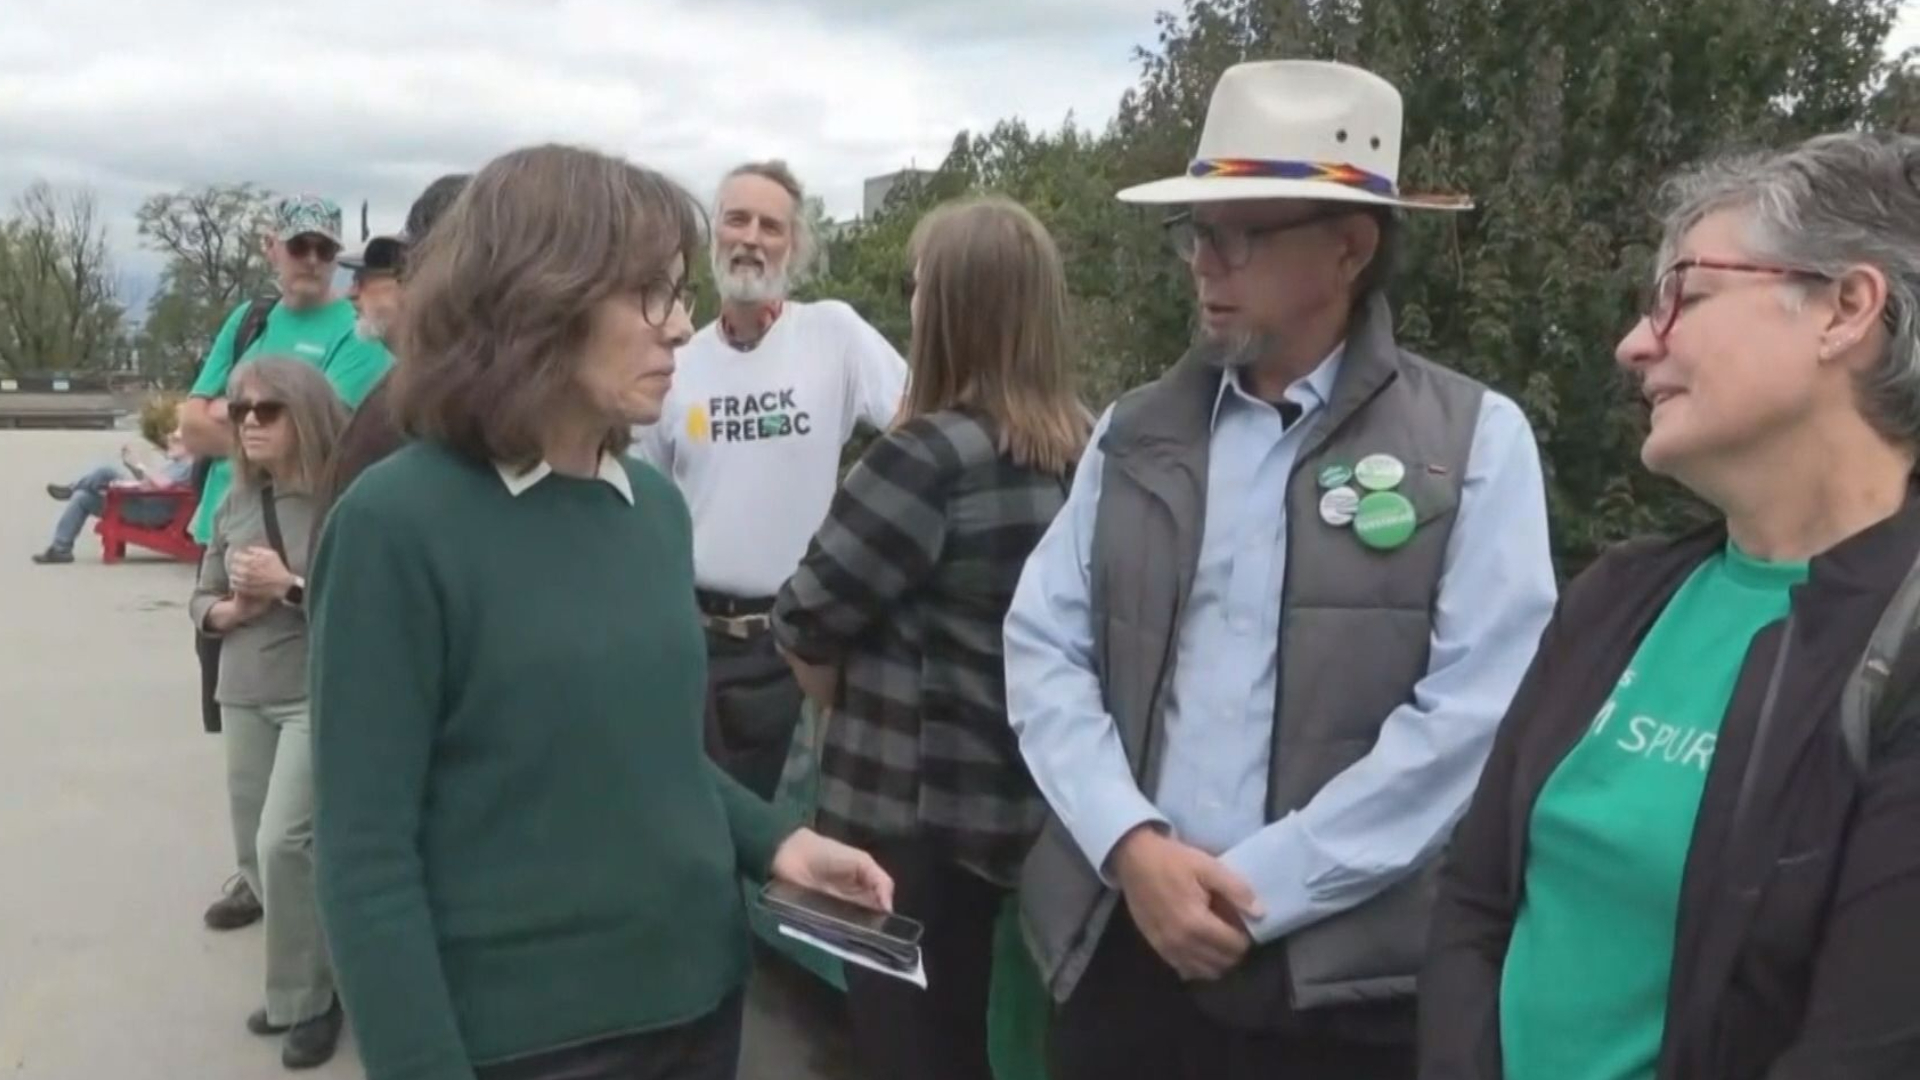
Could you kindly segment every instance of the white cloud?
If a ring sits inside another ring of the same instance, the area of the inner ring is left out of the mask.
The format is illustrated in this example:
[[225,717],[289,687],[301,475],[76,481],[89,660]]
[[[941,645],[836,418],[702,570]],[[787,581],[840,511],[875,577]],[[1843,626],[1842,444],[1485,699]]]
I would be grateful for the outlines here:
[[317,190],[353,207],[368,198],[375,229],[396,225],[419,189],[442,172],[471,169],[510,147],[551,139],[597,146],[665,170],[704,194],[725,168],[749,157],[785,156],[839,217],[858,213],[862,179],[908,165],[937,163],[956,133],[1014,115],[1050,127],[1074,112],[1084,123],[1103,123],[1136,73],[1131,49],[1153,37],[1153,15],[1169,0],[1046,0],[1039,4],[897,0],[333,0],[321,5],[268,5],[236,0],[8,0],[0,55],[0,199],[10,198],[34,178],[91,185],[111,215],[122,264],[151,265],[152,256],[136,252],[131,211],[146,194],[200,183],[251,179],[276,190]]
[[[705,194],[723,169],[748,157],[785,156],[839,217],[858,212],[862,179],[908,165],[935,165],[957,132],[1016,116],[1049,128],[1073,112],[1084,124],[1103,124],[1137,72],[1132,49],[1155,38],[1154,14],[1175,0],[339,0],[295,5],[223,0],[0,0],[0,204],[37,178],[92,186],[102,198],[123,267],[150,271],[155,257],[137,250],[132,209],[150,193],[206,182],[252,180],[277,190],[318,190],[353,208],[370,199],[375,229],[397,226],[415,193],[441,172],[473,169],[498,152],[535,141],[558,140],[598,146],[663,169]],[[1895,47],[1920,43],[1920,5],[1913,5],[1893,37]]]

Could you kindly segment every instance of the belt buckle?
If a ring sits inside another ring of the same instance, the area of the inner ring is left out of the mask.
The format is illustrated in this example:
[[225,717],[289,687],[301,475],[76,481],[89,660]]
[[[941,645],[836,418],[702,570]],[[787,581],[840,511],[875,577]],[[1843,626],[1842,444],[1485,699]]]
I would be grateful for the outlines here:
[[770,616],[762,615],[724,616],[708,616],[708,624],[729,638],[742,641],[749,640],[752,636],[755,628],[770,629]]

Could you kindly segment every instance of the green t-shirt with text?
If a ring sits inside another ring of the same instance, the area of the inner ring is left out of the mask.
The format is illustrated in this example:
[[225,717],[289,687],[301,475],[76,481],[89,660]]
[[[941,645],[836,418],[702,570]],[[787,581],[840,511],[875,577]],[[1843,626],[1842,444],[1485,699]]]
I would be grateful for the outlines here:
[[362,337],[351,330],[334,344],[322,366],[322,371],[348,406],[356,409],[391,367],[393,362],[392,354],[382,341]]
[[1531,820],[1522,900],[1501,982],[1500,1015],[1505,1080],[1653,1080],[1663,1035],[1682,879],[1700,802],[1723,720],[1753,637],[1787,615],[1791,588],[1806,579],[1806,563],[1767,563],[1748,557],[1730,544],[1694,572],[1660,615],[1585,735],[1555,770],[1538,797]]
[[[260,334],[240,361],[269,357],[301,358],[323,369],[343,336],[354,336],[355,313],[350,301],[339,299],[314,309],[296,311],[277,304],[271,311]],[[191,397],[224,398],[235,363],[232,346],[249,304],[242,304],[231,313],[221,328],[190,391]],[[194,538],[203,544],[209,541],[215,513],[231,482],[231,464],[222,458],[211,465],[191,529]],[[349,397],[344,388],[341,392],[350,407],[358,404],[359,398]]]

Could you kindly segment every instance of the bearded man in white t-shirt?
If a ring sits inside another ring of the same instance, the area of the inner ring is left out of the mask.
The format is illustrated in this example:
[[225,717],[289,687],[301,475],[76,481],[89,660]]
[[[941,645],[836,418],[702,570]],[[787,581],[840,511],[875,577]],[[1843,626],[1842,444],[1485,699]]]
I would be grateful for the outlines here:
[[777,786],[801,707],[801,693],[767,631],[773,597],[797,566],[827,510],[836,485],[842,450],[861,424],[878,430],[890,424],[902,400],[908,370],[900,354],[847,304],[837,301],[799,302],[789,299],[790,288],[806,273],[817,247],[804,212],[804,189],[784,162],[740,165],[724,178],[714,208],[713,269],[721,300],[720,316],[677,352],[674,385],[658,422],[636,430],[635,454],[672,477],[689,503],[694,528],[695,573],[709,653],[708,747],[718,762],[751,789],[770,798]]

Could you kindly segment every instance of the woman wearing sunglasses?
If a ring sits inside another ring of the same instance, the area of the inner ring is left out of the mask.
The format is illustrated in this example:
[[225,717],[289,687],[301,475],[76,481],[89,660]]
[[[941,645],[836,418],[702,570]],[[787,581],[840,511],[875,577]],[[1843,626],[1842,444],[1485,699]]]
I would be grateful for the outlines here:
[[1499,735],[1477,796],[1452,846],[1422,992],[1423,1080],[1852,1080],[1920,1076],[1920,725],[1911,703],[1893,711],[1855,759],[1841,725],[1842,694],[1884,609],[1920,551],[1920,502],[1913,498],[1920,390],[1920,139],[1853,134],[1819,138],[1782,153],[1722,158],[1673,181],[1654,295],[1617,354],[1653,411],[1641,458],[1716,508],[1720,520],[1679,539],[1637,542],[1608,554],[1569,587]]
[[314,704],[322,910],[369,1080],[614,1080],[731,1080],[738,1057],[750,938],[740,879],[774,877],[886,908],[892,883],[867,856],[795,825],[717,769],[702,749],[706,654],[695,602],[690,511],[667,476],[624,455],[633,425],[656,421],[673,375],[674,351],[692,335],[686,284],[702,228],[698,205],[662,175],[595,152],[551,146],[512,152],[480,170],[411,257],[391,407],[413,442],[366,470],[327,515],[315,568]]
[[332,1056],[342,1022],[316,904],[313,834],[314,789],[309,741],[305,584],[315,485],[349,416],[345,405],[318,368],[301,360],[268,358],[237,367],[227,388],[228,412],[237,434],[233,458],[235,483],[218,509],[190,608],[200,630],[223,639],[216,700],[221,706],[233,830],[241,874],[264,907],[266,950],[266,1004],[246,1021],[250,1030],[261,1036],[284,1034],[282,1061],[289,1068],[316,1067]]

